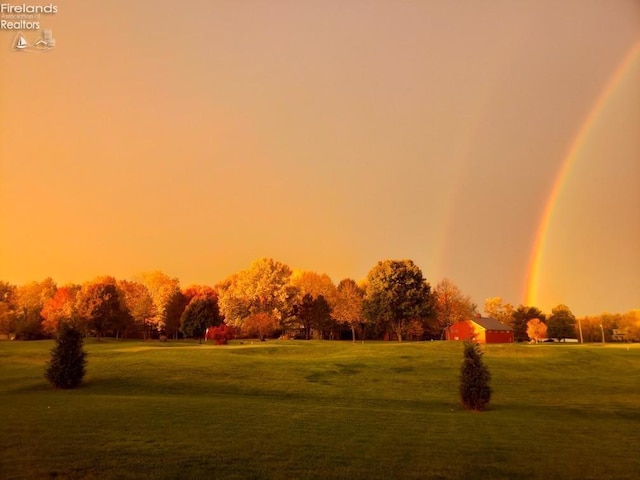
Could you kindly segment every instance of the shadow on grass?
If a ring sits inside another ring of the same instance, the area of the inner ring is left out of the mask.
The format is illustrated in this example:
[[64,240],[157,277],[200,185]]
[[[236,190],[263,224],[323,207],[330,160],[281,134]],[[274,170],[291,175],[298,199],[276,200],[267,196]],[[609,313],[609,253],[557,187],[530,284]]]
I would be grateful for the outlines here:
[[491,402],[486,411],[489,412],[496,412],[507,416],[516,418],[526,412],[528,417],[540,419],[540,421],[549,422],[550,428],[558,425],[553,422],[569,423],[573,420],[578,420],[586,418],[595,417],[604,423],[615,420],[635,423],[640,422],[640,406],[630,408],[629,405],[621,406],[609,405],[577,404],[540,405],[518,402],[511,403],[499,402]]

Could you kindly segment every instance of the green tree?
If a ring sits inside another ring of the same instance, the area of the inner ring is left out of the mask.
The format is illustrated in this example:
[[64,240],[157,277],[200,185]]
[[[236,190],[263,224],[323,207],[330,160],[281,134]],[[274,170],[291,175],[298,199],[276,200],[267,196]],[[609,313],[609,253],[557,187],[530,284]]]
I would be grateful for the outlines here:
[[402,341],[406,321],[427,317],[431,311],[430,304],[430,286],[423,277],[421,270],[410,260],[385,260],[377,263],[367,275],[367,284],[363,306],[364,315],[370,322],[380,322],[390,328],[397,335],[398,341]]
[[61,323],[58,332],[56,343],[51,353],[51,358],[45,369],[45,377],[54,387],[64,389],[69,389],[77,387],[82,381],[85,374],[86,366],[86,353],[83,349],[83,342],[82,333],[67,323]]
[[552,309],[551,315],[547,322],[548,333],[549,337],[556,338],[562,340],[566,338],[575,338],[575,329],[576,319],[569,308],[565,305],[561,304]]
[[303,296],[302,300],[297,309],[297,316],[303,325],[305,332],[305,338],[309,341],[313,328],[321,332],[327,328],[331,320],[331,308],[322,294],[315,298],[308,293]]
[[[166,315],[165,330],[167,334],[177,340],[180,331],[182,314],[191,300],[191,298],[187,297],[182,291],[178,290],[171,298],[166,309]],[[214,298],[217,306],[217,295],[214,294]]]
[[537,319],[543,322],[545,321],[545,316],[538,308],[520,305],[516,310],[512,312],[511,316],[512,317],[505,322],[512,327],[514,334],[514,340],[518,342],[528,341],[530,337],[527,332],[527,325],[530,320]]
[[478,411],[485,410],[487,404],[489,403],[492,391],[489,385],[491,377],[489,370],[482,360],[482,353],[478,344],[470,342],[465,342],[464,347],[464,357],[460,373],[460,393],[463,406],[468,409]]
[[181,316],[180,321],[180,330],[185,336],[189,337],[198,338],[201,343],[206,331],[208,327],[220,325],[222,322],[219,311],[217,300],[214,296],[198,295],[191,299]]

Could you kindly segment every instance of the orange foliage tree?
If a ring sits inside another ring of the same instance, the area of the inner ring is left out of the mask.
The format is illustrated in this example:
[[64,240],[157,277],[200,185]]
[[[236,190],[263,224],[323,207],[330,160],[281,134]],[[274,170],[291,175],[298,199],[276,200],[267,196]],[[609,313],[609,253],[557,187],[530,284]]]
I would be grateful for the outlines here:
[[15,306],[14,311],[15,323],[14,327],[15,333],[15,337],[19,339],[31,339],[43,337],[42,324],[42,318],[40,314],[44,305],[49,299],[53,297],[57,289],[55,282],[51,278],[47,278],[41,282],[33,282],[17,287],[15,294]]
[[260,313],[268,313],[281,322],[286,318],[288,307],[288,300],[291,295],[289,281],[291,270],[287,265],[269,258],[262,258],[253,262],[248,269],[243,270],[233,275],[218,285],[220,311],[224,315],[226,324],[241,328],[246,318],[253,314]]
[[181,293],[179,286],[179,279],[170,277],[161,271],[144,272],[137,276],[136,280],[146,287],[153,302],[155,313],[148,321],[159,334],[165,334],[168,326],[172,330],[177,327],[175,320],[175,315],[172,315],[172,305]]
[[[363,306],[364,290],[360,288],[353,279],[347,278],[339,282],[337,289],[337,296],[335,306],[333,311],[333,315],[339,322],[349,326],[352,333],[352,341],[355,342],[356,338],[355,329],[360,325],[364,326],[365,320],[362,307]],[[362,332],[363,337],[364,339],[364,332]]]
[[41,312],[43,331],[47,334],[52,335],[56,333],[61,323],[74,323],[76,315],[76,310],[75,306],[77,294],[81,287],[77,285],[70,284],[59,288],[56,292],[53,297],[46,301]]
[[278,320],[272,315],[266,312],[262,312],[251,315],[245,319],[242,328],[242,336],[255,337],[262,339],[273,336],[279,326]]
[[445,331],[453,324],[459,321],[466,320],[474,317],[476,313],[476,306],[469,296],[463,294],[461,290],[448,278],[444,278],[436,286],[433,292],[434,311],[441,333],[441,338],[444,338]]
[[530,339],[537,343],[542,339],[547,337],[547,325],[539,319],[535,318],[536,319],[529,320],[526,325],[526,333]]

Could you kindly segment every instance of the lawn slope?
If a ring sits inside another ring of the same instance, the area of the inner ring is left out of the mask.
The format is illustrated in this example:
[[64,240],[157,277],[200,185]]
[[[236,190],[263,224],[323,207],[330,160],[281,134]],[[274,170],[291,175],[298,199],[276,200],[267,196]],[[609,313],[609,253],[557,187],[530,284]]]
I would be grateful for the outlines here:
[[474,413],[461,409],[457,389],[463,347],[457,343],[368,343],[287,341],[225,346],[201,345],[190,342],[106,342],[87,341],[88,367],[84,385],[73,391],[55,391],[48,386],[42,374],[53,342],[0,342],[0,479],[80,478],[115,478],[424,479],[529,478],[636,479],[640,469],[640,346],[522,345],[487,345],[484,359],[492,374],[493,398],[488,412]]

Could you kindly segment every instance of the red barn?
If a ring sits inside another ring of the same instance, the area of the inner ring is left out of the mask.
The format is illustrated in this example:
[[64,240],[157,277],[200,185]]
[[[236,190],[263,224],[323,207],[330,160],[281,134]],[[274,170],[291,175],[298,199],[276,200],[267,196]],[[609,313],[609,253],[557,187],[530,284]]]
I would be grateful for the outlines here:
[[481,317],[477,317],[472,319],[456,322],[446,330],[446,340],[469,340],[473,337],[479,343],[513,343],[514,339],[513,334],[513,330],[508,326],[493,318]]

